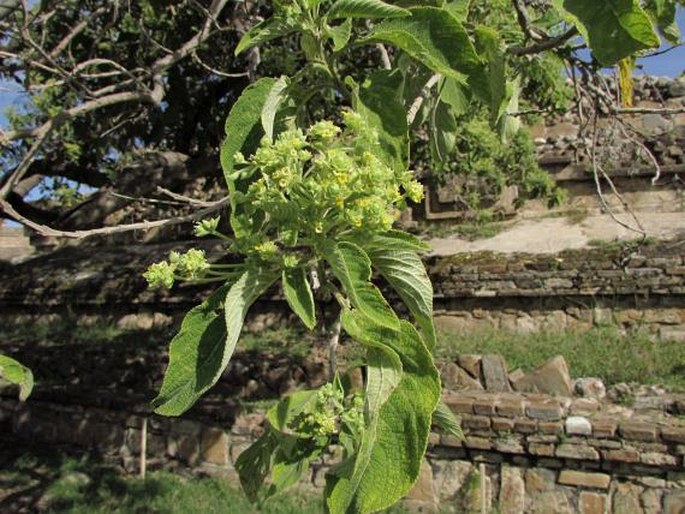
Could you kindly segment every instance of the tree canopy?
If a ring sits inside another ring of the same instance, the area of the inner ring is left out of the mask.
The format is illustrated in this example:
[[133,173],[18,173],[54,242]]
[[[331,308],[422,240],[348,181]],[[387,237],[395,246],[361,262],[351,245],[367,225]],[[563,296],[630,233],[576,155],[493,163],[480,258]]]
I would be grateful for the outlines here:
[[[331,113],[339,104],[349,102],[335,85],[323,95],[326,78],[309,38],[286,14],[299,3],[224,0],[50,1],[3,0],[0,4],[0,77],[21,87],[26,102],[8,111],[10,128],[0,134],[2,169],[0,180],[0,207],[4,217],[20,221],[47,235],[72,235],[70,231],[140,222],[149,219],[151,205],[158,216],[183,221],[198,210],[212,209],[223,196],[217,158],[226,114],[245,87],[262,76],[295,73],[309,110],[298,114],[314,118]],[[404,1],[384,2],[315,2],[323,8],[333,5],[324,28],[340,75],[373,81],[372,72],[396,65],[414,126],[423,126],[429,136],[428,166],[437,169],[453,152],[459,127],[478,113],[503,138],[513,135],[521,121],[520,111],[546,112],[570,107],[573,95],[585,94],[614,111],[631,107],[628,91],[617,102],[595,78],[602,67],[617,66],[621,76],[630,77],[635,55],[649,54],[663,41],[676,45],[680,38],[674,19],[679,0],[613,0],[601,3],[578,0]],[[565,83],[569,74],[577,77],[575,89]],[[418,6],[412,17],[399,16]],[[441,5],[450,15],[433,11]]]

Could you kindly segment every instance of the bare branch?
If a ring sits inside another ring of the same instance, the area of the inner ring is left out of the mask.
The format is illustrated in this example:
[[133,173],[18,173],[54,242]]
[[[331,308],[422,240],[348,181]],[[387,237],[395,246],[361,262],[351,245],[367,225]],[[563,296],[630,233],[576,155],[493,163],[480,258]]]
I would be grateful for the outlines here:
[[107,11],[109,7],[101,7],[92,12],[89,17],[86,18],[75,25],[71,30],[53,49],[49,54],[50,57],[54,59],[66,49],[74,38],[84,31],[91,21]]
[[518,23],[525,35],[527,39],[535,41],[545,38],[547,34],[541,34],[540,30],[533,27],[531,20],[523,0],[511,0],[516,13]]
[[192,205],[200,207],[208,207],[212,206],[216,202],[209,202],[188,197],[173,192],[160,186],[158,186],[156,191],[167,196],[174,199],[183,204]]
[[194,61],[206,70],[216,75],[228,78],[236,78],[249,76],[249,72],[229,73],[223,72],[217,69],[212,67],[204,62],[198,55],[197,51],[192,51],[192,57]]
[[432,75],[422,89],[420,94],[413,102],[408,111],[407,117],[407,121],[410,126],[413,123],[423,103],[430,93],[431,90],[436,83],[442,78],[442,74],[437,73]]
[[147,221],[89,230],[63,231],[39,224],[21,215],[4,199],[0,199],[0,208],[6,215],[32,229],[41,235],[48,237],[65,238],[69,239],[80,240],[96,236],[118,234],[141,230],[146,231],[156,228],[166,227],[199,220],[218,211],[229,203],[228,197],[213,203],[210,207],[188,215],[153,221]]
[[639,107],[627,108],[622,108],[614,107],[610,110],[614,114],[651,114],[670,115],[674,115],[678,114],[685,113],[685,107],[681,108],[643,108]]
[[555,37],[544,39],[538,42],[525,47],[515,46],[507,48],[507,53],[516,56],[521,56],[538,54],[548,50],[551,50],[563,45],[570,39],[578,34],[578,30],[574,27],[570,27],[567,31],[560,35]]

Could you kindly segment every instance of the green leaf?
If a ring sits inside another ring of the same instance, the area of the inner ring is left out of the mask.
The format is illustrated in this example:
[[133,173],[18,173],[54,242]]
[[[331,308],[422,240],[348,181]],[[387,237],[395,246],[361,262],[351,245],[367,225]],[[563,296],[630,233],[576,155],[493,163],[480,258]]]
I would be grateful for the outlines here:
[[433,160],[436,162],[445,162],[453,151],[456,143],[458,128],[455,116],[448,104],[438,101],[432,111],[429,120],[431,134],[430,145]]
[[242,328],[246,314],[251,305],[276,281],[278,275],[271,270],[257,269],[252,268],[246,271],[230,289],[226,297],[224,309],[227,337],[223,365],[224,369],[234,350]]
[[352,24],[351,19],[347,19],[342,24],[335,26],[326,25],[325,28],[326,35],[333,41],[333,48],[334,52],[338,52],[345,48],[350,40],[352,29]]
[[[186,316],[179,332],[170,344],[169,361],[160,393],[152,402],[155,413],[171,416],[178,416],[191,407],[219,378],[226,367],[233,353],[248,307],[277,279],[274,274],[251,269],[245,272],[236,283],[232,285],[226,295],[226,288],[221,288],[202,304],[192,309]],[[225,319],[221,318],[216,311],[224,296]]]
[[308,280],[306,271],[302,268],[297,268],[292,270],[285,270],[282,277],[283,289],[286,299],[291,308],[300,318],[311,331],[316,325],[315,304],[311,288]]
[[393,18],[411,16],[408,10],[387,3],[380,0],[337,0],[331,7],[325,16],[329,19],[348,18]]
[[575,24],[586,39],[599,63],[605,66],[611,66],[623,58],[649,48],[657,48],[660,42],[649,17],[641,7],[639,0],[554,0],[554,4],[560,12],[565,15],[568,20]]
[[19,400],[24,401],[28,398],[33,388],[34,382],[33,375],[30,369],[24,366],[16,360],[4,355],[0,355],[0,379],[5,380],[11,383],[19,386]]
[[470,8],[471,0],[453,0],[445,2],[444,9],[448,11],[460,21],[465,22],[468,16]]
[[285,18],[273,17],[265,20],[259,23],[246,32],[236,47],[235,52],[236,56],[250,48],[283,36],[285,36],[297,31],[299,27],[294,20]]
[[471,77],[482,76],[483,71],[481,63],[467,32],[457,18],[444,9],[432,7],[419,7],[411,9],[412,17],[386,20],[375,27],[371,33],[359,41],[363,44],[383,42],[392,44],[408,53],[415,59],[434,71],[453,78],[462,79],[464,75]]
[[448,435],[452,435],[458,439],[464,440],[464,435],[459,421],[452,411],[443,401],[439,401],[433,414],[432,423],[442,432]]
[[520,82],[520,77],[518,77],[512,82],[507,85],[507,92],[508,100],[501,116],[498,122],[498,128],[502,142],[507,145],[515,136],[521,126],[521,117],[510,115],[519,111],[519,100],[521,91]]
[[228,287],[221,287],[210,296],[206,301],[190,310],[185,317],[178,333],[171,341],[169,352],[169,362],[160,392],[152,403],[156,413],[166,415],[179,415],[190,407],[215,381],[219,374],[220,356],[226,337],[225,325],[216,312],[228,291]]
[[289,77],[285,76],[281,76],[273,85],[265,99],[261,113],[261,120],[265,135],[273,140],[274,134],[274,123],[280,106],[286,96],[286,91],[290,83]]
[[431,282],[422,260],[414,251],[386,249],[378,247],[370,250],[368,254],[374,266],[388,282],[402,300],[416,320],[423,333],[428,349],[434,349],[436,341],[436,337],[433,319],[433,290]]
[[443,78],[439,87],[440,95],[440,100],[450,106],[454,115],[458,117],[466,113],[471,102],[471,91],[463,84],[455,79],[447,78]]
[[408,492],[418,477],[430,430],[432,416],[440,396],[440,380],[430,354],[412,324],[402,321],[398,331],[378,325],[358,311],[352,311],[343,315],[343,326],[363,342],[374,345],[380,343],[389,347],[400,357],[404,372],[400,380],[380,409],[374,422],[365,430],[358,454],[330,472],[327,476],[326,490],[329,510],[333,514],[374,512],[392,505]]
[[420,251],[427,251],[431,249],[429,245],[413,235],[403,231],[397,230],[389,230],[389,231],[372,235],[362,240],[356,242],[368,251],[381,250]]
[[379,290],[369,282],[371,275],[371,262],[367,254],[358,246],[349,242],[328,242],[322,249],[323,256],[330,266],[333,273],[340,282],[352,305],[380,325],[394,328],[398,328],[399,320],[385,300]]
[[676,0],[648,0],[644,6],[645,11],[650,17],[653,23],[658,26],[660,32],[669,44],[675,45],[680,42],[681,34],[676,19]]
[[231,109],[226,121],[225,130],[227,136],[221,148],[221,163],[226,180],[229,187],[229,193],[234,194],[235,179],[234,174],[234,156],[236,152],[241,151],[248,156],[252,154],[257,147],[263,134],[261,119],[262,109],[276,81],[271,78],[262,78],[244,90]]
[[354,108],[365,120],[371,126],[377,130],[380,144],[386,156],[385,160],[392,168],[402,171],[407,169],[409,162],[409,142],[406,110],[399,100],[395,89],[388,87],[387,72],[380,72],[370,76],[359,90],[354,103]]
[[299,434],[293,431],[289,425],[316,400],[317,394],[317,390],[307,390],[305,391],[298,391],[287,396],[267,411],[266,417],[273,429],[286,436],[310,438],[312,434]]
[[273,489],[272,494],[275,494],[297,483],[300,478],[309,466],[309,461],[305,459],[294,461],[286,460],[280,452],[276,454],[276,459],[273,465],[271,476],[272,487]]
[[273,454],[278,449],[278,441],[274,436],[271,431],[267,429],[265,433],[256,441],[239,455],[235,464],[243,490],[250,501],[255,502],[259,492],[263,485],[266,478],[269,474],[272,467]]
[[487,95],[480,94],[487,98],[490,106],[491,120],[491,126],[494,127],[499,120],[507,103],[506,63],[504,45],[498,32],[489,27],[479,25],[476,29],[476,47],[480,55],[486,59],[487,63],[487,69],[486,73],[488,88]]

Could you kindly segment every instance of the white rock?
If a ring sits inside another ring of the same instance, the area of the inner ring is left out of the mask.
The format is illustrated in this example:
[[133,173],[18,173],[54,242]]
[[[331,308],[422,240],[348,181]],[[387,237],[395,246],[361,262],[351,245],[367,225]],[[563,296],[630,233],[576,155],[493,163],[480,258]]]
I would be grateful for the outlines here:
[[600,378],[590,377],[585,378],[579,378],[574,383],[574,390],[577,395],[586,398],[593,398],[599,400],[606,398],[606,388],[603,382]]
[[586,417],[580,416],[571,416],[566,419],[565,426],[567,435],[583,435],[587,436],[591,435],[592,431],[592,427],[590,421]]

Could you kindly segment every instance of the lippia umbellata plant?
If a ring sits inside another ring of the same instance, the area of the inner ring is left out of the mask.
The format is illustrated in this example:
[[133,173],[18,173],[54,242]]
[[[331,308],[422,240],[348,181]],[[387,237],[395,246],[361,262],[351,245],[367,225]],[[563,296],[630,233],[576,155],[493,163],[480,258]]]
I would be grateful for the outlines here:
[[[230,198],[229,234],[220,233],[218,217],[198,223],[195,235],[226,239],[227,252],[241,256],[237,264],[212,264],[199,249],[170,255],[169,261],[152,265],[145,275],[151,284],[169,287],[178,279],[220,283],[216,291],[188,313],[170,347],[169,364],[160,393],[154,401],[155,413],[175,416],[183,413],[218,380],[233,354],[249,307],[277,282],[292,310],[309,330],[318,326],[316,297],[337,303],[340,327],[364,350],[364,390],[354,390],[345,378],[345,370],[334,369],[330,381],[317,390],[292,393],[268,411],[266,431],[236,462],[245,493],[253,500],[293,484],[332,444],[340,448],[340,461],[326,474],[325,505],[332,514],[376,512],[397,502],[417,480],[432,423],[458,435],[457,421],[440,401],[441,384],[432,353],[435,342],[431,284],[419,254],[428,248],[414,236],[392,228],[399,212],[410,201],[420,201],[423,191],[409,169],[409,129],[420,122],[430,126],[433,155],[446,155],[454,148],[458,114],[472,101],[489,110],[491,123],[506,138],[517,129],[520,79],[508,61],[565,45],[575,37],[584,37],[604,66],[659,44],[654,18],[635,0],[588,3],[577,0],[553,0],[539,21],[545,28],[546,46],[508,47],[504,36],[492,28],[471,22],[469,1],[456,1],[301,0],[273,2],[274,15],[254,26],[239,42],[236,54],[284,37],[303,64],[294,75],[259,79],[245,90],[230,111],[220,158]],[[380,51],[386,64],[361,78],[349,72],[356,53],[365,47]],[[410,319],[400,318],[371,280],[377,271],[406,305]],[[610,31],[616,38],[610,42],[602,36]]]

